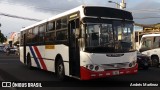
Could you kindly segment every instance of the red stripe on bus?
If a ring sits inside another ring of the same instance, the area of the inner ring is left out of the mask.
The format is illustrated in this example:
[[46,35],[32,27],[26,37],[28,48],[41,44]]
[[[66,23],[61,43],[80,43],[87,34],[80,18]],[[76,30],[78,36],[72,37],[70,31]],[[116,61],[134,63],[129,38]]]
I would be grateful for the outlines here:
[[40,61],[41,65],[44,70],[47,70],[47,68],[45,64],[39,51],[37,47],[35,46],[33,46],[34,49]]

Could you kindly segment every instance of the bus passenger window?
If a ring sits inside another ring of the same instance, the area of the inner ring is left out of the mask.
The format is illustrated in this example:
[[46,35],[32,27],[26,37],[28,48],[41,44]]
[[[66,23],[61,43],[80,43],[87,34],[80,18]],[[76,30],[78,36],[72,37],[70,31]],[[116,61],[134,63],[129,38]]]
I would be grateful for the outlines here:
[[39,27],[39,42],[42,42],[40,43],[44,42],[45,29],[45,25],[43,25]]
[[46,33],[46,37],[45,42],[48,42],[53,43],[55,39],[55,33],[53,32],[48,32],[50,33]]
[[56,23],[56,29],[61,29],[61,19],[59,20],[57,20]]
[[60,31],[56,32],[56,40],[66,40],[67,38],[67,30],[62,30],[64,31]]
[[24,31],[23,31],[19,34],[21,35],[20,40],[20,45],[23,45],[24,41],[24,36],[23,38],[24,34]]
[[27,34],[26,32],[27,35],[27,39],[26,37],[27,43],[28,44],[32,43],[33,35],[32,29],[27,30]]
[[53,22],[49,22],[47,25],[47,31],[50,31],[55,30],[55,21],[51,21]]
[[38,27],[35,27],[33,30],[33,40],[32,38],[33,43],[37,43],[38,41],[38,37],[39,39],[38,34]]
[[67,28],[67,18],[63,18],[61,24],[62,28]]

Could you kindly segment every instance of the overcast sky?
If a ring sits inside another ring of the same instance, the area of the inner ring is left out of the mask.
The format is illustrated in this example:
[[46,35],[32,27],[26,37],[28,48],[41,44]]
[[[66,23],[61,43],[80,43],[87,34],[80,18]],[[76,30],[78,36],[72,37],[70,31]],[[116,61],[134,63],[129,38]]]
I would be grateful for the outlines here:
[[[108,3],[108,0],[0,0],[0,13],[4,13],[8,14],[21,16],[30,18],[39,19],[41,20],[46,19],[57,14],[73,8],[83,4],[86,5],[97,5],[111,7],[116,7],[116,5],[112,3]],[[128,10],[132,12],[134,16],[134,18],[148,18],[146,19],[135,19],[133,20],[137,23],[144,24],[151,24],[160,23],[160,0],[125,0],[126,4],[127,2],[127,6],[126,10]],[[0,16],[0,22],[2,25],[0,28],[1,32],[8,36],[11,32],[16,32],[20,31],[21,28],[36,23],[35,21],[24,20],[20,19],[12,18],[10,17]],[[112,0],[112,1],[120,3],[122,1],[120,0]]]

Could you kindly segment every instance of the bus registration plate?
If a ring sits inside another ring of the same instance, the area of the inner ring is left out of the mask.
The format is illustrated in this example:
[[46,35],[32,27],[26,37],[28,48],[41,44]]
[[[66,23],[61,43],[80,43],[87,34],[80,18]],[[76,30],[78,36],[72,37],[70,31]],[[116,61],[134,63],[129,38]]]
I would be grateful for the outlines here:
[[112,71],[113,75],[119,75],[119,71],[113,71],[113,73]]

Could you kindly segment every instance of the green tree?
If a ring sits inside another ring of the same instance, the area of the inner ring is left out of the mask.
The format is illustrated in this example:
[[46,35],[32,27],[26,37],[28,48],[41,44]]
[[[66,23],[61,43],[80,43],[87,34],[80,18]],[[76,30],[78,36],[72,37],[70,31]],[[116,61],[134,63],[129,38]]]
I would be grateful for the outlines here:
[[4,35],[4,34],[0,32],[0,42],[2,43],[6,41],[7,39]]

